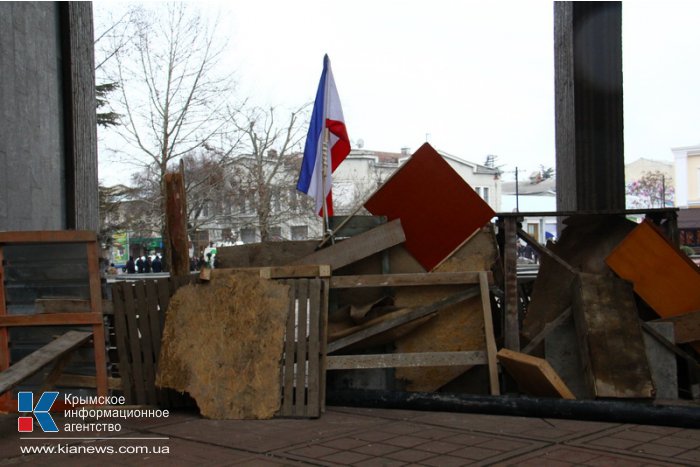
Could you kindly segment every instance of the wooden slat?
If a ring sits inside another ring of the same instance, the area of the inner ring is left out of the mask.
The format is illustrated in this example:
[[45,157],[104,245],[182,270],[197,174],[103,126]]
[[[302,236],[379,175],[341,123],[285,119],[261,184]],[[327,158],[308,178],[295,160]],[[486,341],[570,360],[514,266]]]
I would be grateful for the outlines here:
[[66,231],[68,230],[52,231],[49,230],[45,231],[28,231],[0,232],[0,244],[11,243],[19,244],[34,243],[73,243],[96,242],[96,234],[92,231]]
[[406,240],[399,218],[364,233],[322,249],[291,264],[309,264],[330,265],[332,271],[404,242]]
[[69,325],[85,325],[102,324],[102,315],[99,313],[63,313],[47,314],[25,315],[12,315],[0,316],[0,327],[29,326]]
[[150,326],[150,321],[149,312],[146,300],[145,281],[137,281],[133,283],[136,300],[136,321],[138,326],[140,350],[143,357],[143,383],[146,397],[145,404],[156,404],[157,400],[155,390],[155,361],[153,351],[153,339]]
[[498,359],[515,380],[522,391],[532,396],[545,397],[560,397],[566,399],[575,399],[574,395],[556,372],[546,360],[521,353],[512,351],[504,348],[498,351]]
[[504,306],[504,346],[509,349],[517,351],[520,349],[519,334],[520,336],[519,321],[519,310],[517,276],[517,218],[507,218],[503,220],[504,224],[504,250],[503,254],[504,260],[505,295]]
[[493,330],[492,313],[490,303],[490,297],[488,283],[488,278],[486,272],[480,272],[480,289],[484,319],[484,331],[486,343],[486,351],[488,363],[490,387],[492,395],[499,395],[500,393],[496,355],[497,350]]
[[296,337],[295,323],[296,317],[296,298],[297,294],[295,281],[289,280],[284,282],[289,288],[289,309],[288,313],[285,337],[285,343],[283,381],[283,400],[280,414],[283,416],[291,416],[295,413],[293,412],[294,402],[294,367],[295,359]]
[[86,341],[92,336],[92,332],[69,331],[21,360],[0,373],[0,394],[4,393],[24,380],[30,377],[46,365],[56,359],[79,346]]
[[112,284],[112,291],[114,307],[114,318],[115,330],[119,360],[119,373],[122,380],[122,388],[127,404],[135,404],[135,394],[133,388],[133,369],[131,360],[128,333],[128,328],[126,318],[124,288],[131,287],[130,283],[122,282]]
[[428,305],[415,308],[411,313],[407,313],[392,320],[382,322],[370,328],[365,329],[354,334],[335,341],[328,344],[327,351],[331,353],[378,334],[398,326],[429,315],[438,311],[443,308],[456,304],[478,295],[479,291],[473,288],[470,290],[466,290],[442,299]]
[[131,354],[132,370],[135,397],[134,404],[146,404],[145,380],[142,355],[141,350],[141,342],[139,338],[138,325],[136,314],[133,283],[129,283],[124,287],[125,311],[125,317],[128,330],[130,354]]
[[656,321],[661,322],[671,322],[674,326],[674,339],[677,344],[682,344],[696,341],[700,341],[700,311],[694,311],[681,315],[659,320]]
[[35,313],[59,313],[82,312],[90,312],[91,310],[90,301],[82,299],[59,298],[40,298],[35,300]]
[[47,376],[40,390],[42,392],[47,391],[54,387],[55,384],[61,375],[65,367],[68,363],[73,353],[67,353],[55,360],[54,366]]
[[308,357],[308,383],[307,406],[307,417],[320,417],[319,387],[320,383],[320,361],[321,357],[320,348],[320,325],[321,295],[321,283],[320,279],[313,279],[309,281],[309,334]]
[[487,364],[487,359],[485,351],[458,351],[454,352],[427,352],[361,355],[328,356],[328,370],[385,368],[410,367],[451,366],[463,366]]
[[330,265],[323,265],[307,264],[305,265],[279,266],[273,267],[266,267],[260,268],[260,277],[267,279],[292,278],[301,278],[306,277],[310,278],[315,277],[328,277],[331,273]]
[[[334,289],[347,288],[372,287],[424,286],[435,285],[479,284],[479,271],[473,272],[443,272],[421,273],[388,274],[340,276],[333,276],[330,280],[330,287]],[[490,283],[492,281],[492,275],[489,271],[488,275]]]
[[148,325],[150,329],[151,339],[151,346],[153,357],[153,363],[157,362],[159,357],[162,332],[158,306],[158,292],[156,282],[155,280],[147,280],[145,283],[146,301],[146,305],[148,320]]
[[320,339],[321,347],[320,380],[320,401],[321,405],[320,409],[323,414],[325,412],[326,390],[327,349],[328,322],[329,308],[329,292],[330,288],[329,283],[329,278],[325,278],[321,280],[322,284],[321,321]]
[[[10,359],[9,344],[8,331],[6,327],[0,327],[0,371],[7,369],[10,365]],[[7,316],[5,291],[4,282],[5,284],[4,261],[4,250],[2,244],[0,244],[0,320]]]
[[297,279],[299,286],[297,290],[298,296],[298,310],[297,331],[296,354],[295,409],[294,416],[306,416],[306,378],[307,374],[306,370],[307,352],[307,328],[308,306],[307,302],[308,296],[308,279]]
[[[55,386],[73,388],[96,388],[96,378],[92,376],[69,374],[62,374],[55,383]],[[122,390],[122,382],[121,378],[108,377],[108,386],[110,390]]]
[[91,312],[99,316],[99,322],[93,325],[94,364],[95,362],[97,385],[97,395],[106,397],[108,395],[107,372],[106,347],[106,340],[104,332],[104,321],[102,315],[102,296],[98,249],[96,238],[92,238],[94,239],[86,244],[87,261],[89,277],[90,303]]

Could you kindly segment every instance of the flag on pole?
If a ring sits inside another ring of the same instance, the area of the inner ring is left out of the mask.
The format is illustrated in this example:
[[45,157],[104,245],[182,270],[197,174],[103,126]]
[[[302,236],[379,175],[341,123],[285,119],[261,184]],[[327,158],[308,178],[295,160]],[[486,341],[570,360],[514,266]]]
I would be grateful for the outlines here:
[[[329,57],[325,54],[323,69],[315,100],[305,146],[303,159],[297,186],[298,190],[314,198],[316,210],[322,217],[324,196],[326,200],[327,216],[333,216],[331,187],[332,187],[331,175],[342,161],[346,158],[350,151],[350,143],[346,129],[341,105],[331,69]],[[323,146],[324,132],[328,128],[329,137],[326,154],[323,154]],[[324,178],[323,167],[323,157],[326,157],[326,172]]]

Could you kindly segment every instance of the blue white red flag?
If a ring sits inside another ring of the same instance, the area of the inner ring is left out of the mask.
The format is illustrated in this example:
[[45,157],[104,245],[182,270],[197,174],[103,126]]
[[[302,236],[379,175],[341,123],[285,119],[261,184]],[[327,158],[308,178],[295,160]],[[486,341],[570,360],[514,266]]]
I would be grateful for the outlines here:
[[[350,151],[350,143],[346,129],[341,105],[331,69],[329,57],[325,54],[323,70],[316,96],[305,146],[303,159],[297,186],[298,190],[314,198],[316,211],[323,216],[323,201],[325,196],[328,217],[333,215],[331,188],[332,184],[331,175],[342,161],[346,158]],[[323,154],[323,134],[326,127],[329,131],[329,138],[326,155]],[[326,176],[323,178],[323,160],[325,156],[327,165]]]

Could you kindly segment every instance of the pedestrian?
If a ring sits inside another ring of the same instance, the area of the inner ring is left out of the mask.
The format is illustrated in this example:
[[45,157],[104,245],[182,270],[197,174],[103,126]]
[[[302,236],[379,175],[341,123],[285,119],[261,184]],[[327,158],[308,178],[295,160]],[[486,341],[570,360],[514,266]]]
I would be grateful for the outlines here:
[[145,262],[143,257],[139,257],[136,262],[136,267],[138,271],[138,273],[144,273],[145,271]]
[[136,271],[135,263],[133,257],[134,256],[129,256],[129,258],[126,264],[126,272],[129,274],[134,274]]
[[152,271],[152,262],[150,256],[146,256],[145,259],[145,263],[144,265],[146,274],[147,273],[151,273]]
[[158,256],[157,254],[152,263],[152,270],[154,273],[158,273],[162,272],[162,264],[159,254]]

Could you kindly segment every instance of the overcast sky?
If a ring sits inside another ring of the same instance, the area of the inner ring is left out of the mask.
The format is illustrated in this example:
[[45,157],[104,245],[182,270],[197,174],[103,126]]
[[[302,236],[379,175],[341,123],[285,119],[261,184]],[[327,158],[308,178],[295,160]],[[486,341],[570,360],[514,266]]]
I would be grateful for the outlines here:
[[[414,150],[427,139],[436,148],[471,161],[483,163],[487,154],[497,155],[497,162],[508,173],[517,166],[528,172],[541,165],[554,166],[554,110],[553,3],[539,0],[480,2],[445,0],[356,0],[352,2],[308,1],[230,0],[221,3],[207,2],[195,3],[220,17],[222,31],[230,36],[230,50],[226,64],[236,72],[241,92],[259,104],[293,108],[313,99],[321,72],[323,53],[329,53],[351,140],[363,140],[365,149],[398,152],[403,146]],[[623,2],[623,62],[625,118],[625,158],[628,163],[641,157],[671,161],[671,148],[699,143],[700,79],[700,34],[696,33],[700,17],[700,1]],[[126,182],[130,167],[107,166],[101,159],[100,179],[108,183]],[[94,2],[95,19],[125,4]]]

